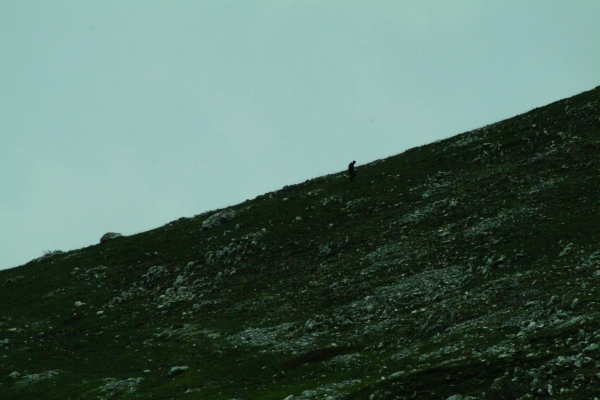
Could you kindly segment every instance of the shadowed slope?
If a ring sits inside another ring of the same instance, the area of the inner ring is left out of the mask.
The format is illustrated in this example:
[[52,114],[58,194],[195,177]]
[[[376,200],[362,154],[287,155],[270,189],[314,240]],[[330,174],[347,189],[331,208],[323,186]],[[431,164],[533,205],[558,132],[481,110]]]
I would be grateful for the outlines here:
[[600,353],[599,298],[600,266],[599,223],[600,87],[516,117],[356,168],[359,176],[351,183],[345,172],[309,180],[231,207],[236,215],[215,228],[203,229],[203,222],[217,211],[180,219],[156,229],[66,253],[50,255],[0,274],[0,394],[7,399],[187,398],[192,399],[306,399],[310,398],[385,399],[399,398],[444,399],[455,394],[494,399],[541,398],[553,393],[557,398],[588,399],[600,392]]

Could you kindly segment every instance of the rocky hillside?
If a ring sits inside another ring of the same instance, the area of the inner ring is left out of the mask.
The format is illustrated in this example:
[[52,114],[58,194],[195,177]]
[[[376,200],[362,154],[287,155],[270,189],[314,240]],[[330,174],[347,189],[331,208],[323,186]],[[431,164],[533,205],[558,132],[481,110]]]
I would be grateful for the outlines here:
[[51,252],[18,268],[0,272],[0,398],[5,399],[288,399],[600,399],[600,192],[600,92],[598,88],[500,122],[357,168],[358,177],[351,183],[344,171],[286,187],[231,207],[177,220],[159,228],[128,237],[106,236],[102,243],[71,252]]

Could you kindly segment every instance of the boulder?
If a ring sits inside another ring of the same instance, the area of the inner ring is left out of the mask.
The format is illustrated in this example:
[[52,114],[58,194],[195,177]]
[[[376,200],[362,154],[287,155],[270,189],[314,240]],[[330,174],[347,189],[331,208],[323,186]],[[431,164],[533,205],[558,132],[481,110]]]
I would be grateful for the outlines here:
[[124,236],[119,233],[111,232],[109,232],[105,234],[100,238],[100,243],[103,243],[107,241],[115,239]]
[[208,218],[202,223],[202,229],[205,230],[211,229],[222,225],[234,219],[236,215],[235,210],[227,209],[212,215]]
[[188,370],[190,368],[187,366],[175,366],[171,368],[169,372],[169,376],[171,376],[179,374],[184,372]]

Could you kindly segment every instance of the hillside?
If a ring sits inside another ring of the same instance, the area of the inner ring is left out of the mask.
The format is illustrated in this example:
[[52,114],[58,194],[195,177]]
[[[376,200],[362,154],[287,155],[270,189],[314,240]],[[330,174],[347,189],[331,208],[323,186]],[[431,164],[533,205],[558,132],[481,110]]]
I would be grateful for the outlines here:
[[173,221],[163,227],[64,253],[56,252],[13,269],[0,271],[0,398],[5,399],[296,399],[461,399],[587,399],[600,398],[600,192],[600,87],[506,120],[358,167],[356,180],[350,183],[345,171],[292,185],[231,207]]

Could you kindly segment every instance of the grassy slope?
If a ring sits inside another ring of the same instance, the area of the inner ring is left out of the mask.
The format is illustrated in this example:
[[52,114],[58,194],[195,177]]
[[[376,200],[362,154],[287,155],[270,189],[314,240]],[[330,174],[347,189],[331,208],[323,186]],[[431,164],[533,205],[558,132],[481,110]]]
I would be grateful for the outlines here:
[[[556,358],[581,353],[573,344],[593,341],[598,328],[598,267],[593,254],[599,250],[598,186],[600,143],[600,88],[483,128],[357,168],[358,178],[351,184],[343,172],[288,187],[232,207],[238,213],[234,221],[207,231],[200,226],[210,213],[174,221],[164,227],[36,261],[0,273],[0,285],[10,279],[24,277],[0,286],[0,338],[11,342],[0,348],[0,392],[3,398],[180,398],[187,389],[198,389],[184,397],[192,399],[281,399],[310,390],[325,399],[327,384],[347,382],[347,386],[333,389],[353,399],[406,397],[440,399],[457,393],[500,398],[547,395],[547,382],[572,390],[575,376],[584,374],[585,386],[556,396],[560,398],[586,398],[599,389],[596,362],[586,363],[581,369],[554,371],[555,377],[541,376],[532,388],[530,372]],[[195,298],[161,305],[179,275]],[[548,321],[544,328],[525,330],[531,321],[569,320],[581,314],[585,323],[561,327]],[[134,389],[109,389],[107,378],[121,379],[145,377]],[[239,249],[211,264],[205,256],[230,244],[234,238]],[[28,385],[20,385],[24,376],[59,369],[56,377]],[[416,281],[416,292],[386,297],[381,292]],[[243,343],[236,335],[250,328],[264,339]],[[496,344],[515,349],[507,358],[487,351]],[[353,353],[359,361],[333,364],[331,358]],[[153,265],[165,267],[154,281],[143,277]],[[187,372],[169,377],[170,367],[188,365]],[[460,343],[461,350],[423,357]],[[396,371],[405,371],[399,378],[380,380]],[[450,270],[447,281],[435,277]],[[570,242],[573,250],[558,257]],[[7,377],[13,371],[21,373],[18,379]],[[127,299],[108,305],[117,296]],[[552,294],[557,299],[546,307]],[[570,307],[576,297],[580,305]]]

